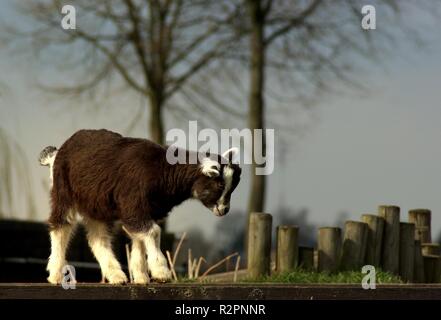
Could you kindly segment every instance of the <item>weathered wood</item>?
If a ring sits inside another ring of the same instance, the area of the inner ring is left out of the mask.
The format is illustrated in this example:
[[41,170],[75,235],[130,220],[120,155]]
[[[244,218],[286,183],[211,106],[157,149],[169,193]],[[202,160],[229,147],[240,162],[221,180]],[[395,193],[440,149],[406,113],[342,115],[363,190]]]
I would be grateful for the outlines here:
[[415,247],[415,241],[414,237],[415,231],[415,225],[412,223],[400,222],[400,236],[399,257],[400,261],[399,266],[399,274],[403,281],[408,282],[412,282],[414,275],[414,269]]
[[[309,284],[305,285],[291,284],[258,283],[224,284],[166,284],[128,285],[90,284],[78,283],[75,290],[65,290],[60,286],[39,283],[27,284],[4,284],[0,285],[0,300],[9,299],[37,299],[91,300],[113,300],[116,304],[118,300],[143,300],[144,305],[151,303],[157,304],[157,300],[268,300],[306,300],[373,300],[439,300],[441,296],[441,285],[431,284],[410,285],[406,284],[377,284],[375,290],[362,290],[359,283],[355,284]],[[176,318],[176,314],[170,314],[170,318]]]
[[379,214],[384,220],[384,231],[383,236],[382,255],[382,259],[381,263],[383,270],[395,274],[399,274],[399,242],[400,220],[400,208],[396,206],[378,206]]
[[423,243],[421,244],[422,254],[425,255],[440,255],[440,244],[436,243]]
[[307,270],[313,270],[314,268],[314,248],[310,247],[301,247],[303,246],[299,247],[299,262],[298,264],[300,268]]
[[421,243],[431,243],[431,211],[428,209],[413,209],[409,211],[409,219],[408,217],[409,222],[414,223],[416,228],[415,233],[415,239],[421,241]]
[[441,279],[441,258],[440,256],[432,255],[426,255],[424,257],[423,255],[424,262],[425,283],[439,283]]
[[316,249],[318,248],[314,249],[313,256],[314,270],[317,271],[318,269],[318,249]]
[[262,213],[251,213],[250,218],[248,241],[248,251],[247,249],[248,257],[248,274],[250,278],[256,278],[270,274],[271,250],[272,217],[270,214]]
[[384,227],[384,219],[376,215],[370,214],[362,214],[362,221],[368,225],[368,235],[366,248],[366,252],[365,263],[376,267],[380,267],[381,258],[382,246]]
[[368,226],[366,223],[355,221],[346,221],[344,230],[343,245],[341,262],[341,266],[342,270],[360,270],[364,264],[365,257],[366,253],[366,248],[368,233]]
[[341,229],[336,227],[323,227],[318,229],[318,234],[318,271],[322,271],[333,272],[338,271],[341,254]]
[[277,229],[276,259],[276,272],[286,272],[291,271],[297,266],[298,262],[298,226],[278,226]]
[[420,240],[415,240],[414,251],[415,249],[414,260],[414,283],[423,283],[425,282],[424,271],[424,262],[422,253],[421,244]]

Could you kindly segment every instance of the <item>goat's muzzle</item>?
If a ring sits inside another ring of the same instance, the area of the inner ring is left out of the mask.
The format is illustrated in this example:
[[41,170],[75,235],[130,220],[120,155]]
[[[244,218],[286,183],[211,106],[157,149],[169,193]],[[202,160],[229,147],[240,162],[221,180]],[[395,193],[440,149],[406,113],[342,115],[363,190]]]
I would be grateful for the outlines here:
[[230,208],[229,205],[215,205],[213,209],[214,214],[217,216],[223,216],[227,214],[228,213]]

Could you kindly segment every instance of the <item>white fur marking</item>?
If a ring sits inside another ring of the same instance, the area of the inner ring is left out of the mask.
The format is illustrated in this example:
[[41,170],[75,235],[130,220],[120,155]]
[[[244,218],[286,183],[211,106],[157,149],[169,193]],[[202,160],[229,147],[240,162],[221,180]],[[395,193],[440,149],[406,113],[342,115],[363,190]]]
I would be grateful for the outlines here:
[[111,235],[110,235],[106,224],[88,218],[85,224],[87,231],[87,236],[89,244],[99,264],[104,277],[112,284],[121,284],[127,282],[127,278],[115,256],[112,250],[111,239]]
[[146,251],[144,243],[138,239],[132,239],[132,247],[130,257],[130,269],[132,273],[134,283],[139,284],[145,284],[149,283],[149,278],[147,272],[147,268]]
[[50,185],[52,188],[53,184],[53,172],[54,162],[58,151],[54,151],[51,155],[43,159],[42,158],[41,164],[45,166],[47,166],[48,164],[50,171]]
[[217,202],[218,206],[218,208],[221,212],[226,206],[225,201],[225,197],[226,195],[230,190],[232,186],[233,177],[234,171],[234,169],[229,166],[225,166],[223,170],[224,181],[225,183],[225,187],[221,196]]
[[209,158],[204,158],[201,162],[201,170],[204,175],[211,177],[216,177],[220,175],[220,171],[219,173],[220,168],[220,164],[216,161]]
[[70,211],[69,209],[67,216],[66,215],[66,220],[68,223],[73,225],[76,224],[77,220],[77,216],[76,211],[71,209]]
[[171,273],[168,267],[167,261],[160,249],[160,237],[161,229],[157,224],[153,224],[149,231],[145,233],[138,233],[133,235],[134,239],[140,240],[144,242],[147,254],[148,267],[150,270],[152,278],[161,281],[166,281],[171,279]]
[[49,273],[48,281],[53,284],[60,284],[63,277],[62,270],[67,263],[65,259],[67,249],[72,232],[73,227],[70,225],[66,225],[61,227],[51,231],[50,230],[51,249],[51,254],[48,261],[47,270]]

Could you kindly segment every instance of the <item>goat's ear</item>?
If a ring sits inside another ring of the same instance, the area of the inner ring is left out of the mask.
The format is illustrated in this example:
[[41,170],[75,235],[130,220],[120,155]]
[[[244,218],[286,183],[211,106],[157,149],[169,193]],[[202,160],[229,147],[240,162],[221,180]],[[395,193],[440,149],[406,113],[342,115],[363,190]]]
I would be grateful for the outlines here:
[[233,163],[232,162],[235,156],[239,153],[239,149],[236,147],[234,147],[229,149],[222,154],[222,158],[223,157],[227,159],[228,159],[229,163]]
[[220,164],[216,161],[213,160],[209,158],[204,158],[201,163],[201,170],[203,174],[209,177],[218,177],[220,174]]

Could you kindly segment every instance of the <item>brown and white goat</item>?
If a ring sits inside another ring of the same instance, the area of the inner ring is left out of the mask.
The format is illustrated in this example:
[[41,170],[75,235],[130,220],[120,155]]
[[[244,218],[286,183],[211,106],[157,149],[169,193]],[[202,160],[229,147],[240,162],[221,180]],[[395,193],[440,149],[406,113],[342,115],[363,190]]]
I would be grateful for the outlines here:
[[211,155],[194,164],[170,164],[166,159],[167,148],[147,140],[124,137],[119,134],[105,130],[80,130],[68,139],[58,150],[54,147],[47,147],[40,153],[40,164],[50,166],[52,184],[51,195],[51,212],[49,220],[51,245],[51,253],[47,266],[49,283],[60,283],[63,277],[62,269],[66,263],[66,252],[77,212],[81,216],[87,231],[88,242],[100,266],[102,273],[109,283],[118,284],[127,282],[127,278],[112,250],[109,224],[119,219],[131,237],[132,243],[130,266],[135,283],[148,283],[147,265],[153,279],[160,281],[167,281],[172,277],[166,260],[160,249],[160,228],[156,222],[167,216],[173,207],[190,198],[198,199],[218,216],[225,215],[229,210],[231,194],[239,183],[241,170],[237,164],[233,164],[231,160],[237,149],[230,149],[222,155]]

